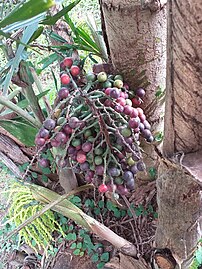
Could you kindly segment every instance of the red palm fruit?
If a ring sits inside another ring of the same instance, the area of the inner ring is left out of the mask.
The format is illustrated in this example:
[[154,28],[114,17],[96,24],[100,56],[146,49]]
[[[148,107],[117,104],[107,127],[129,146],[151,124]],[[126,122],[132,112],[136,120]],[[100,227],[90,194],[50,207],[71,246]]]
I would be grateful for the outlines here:
[[77,66],[72,66],[70,69],[71,74],[74,76],[80,75],[79,74],[80,72],[80,68]]
[[71,67],[73,63],[73,59],[70,57],[66,57],[63,61],[64,66],[70,68]]
[[108,189],[107,185],[103,184],[101,184],[98,188],[98,189],[100,193],[104,193],[108,191]]
[[69,75],[65,74],[62,74],[60,78],[61,79],[61,83],[64,85],[68,85],[70,82],[71,81]]

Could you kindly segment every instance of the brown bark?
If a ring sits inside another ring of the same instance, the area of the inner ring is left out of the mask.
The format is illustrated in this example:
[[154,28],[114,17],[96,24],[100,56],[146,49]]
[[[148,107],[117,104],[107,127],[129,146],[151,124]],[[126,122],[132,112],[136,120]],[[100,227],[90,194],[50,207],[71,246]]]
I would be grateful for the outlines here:
[[157,198],[159,209],[159,221],[156,236],[156,244],[157,248],[169,248],[174,256],[180,268],[187,269],[192,261],[197,241],[201,238],[202,226],[202,217],[201,219],[202,205],[201,192],[202,186],[202,120],[201,116],[202,110],[202,97],[201,93],[202,81],[201,77],[202,57],[202,29],[201,24],[202,4],[201,0],[171,0],[169,3],[168,20],[168,55],[167,78],[166,108],[165,119],[165,136],[163,148],[164,155],[172,159],[162,160],[159,170],[159,176],[157,182]]
[[202,4],[201,0],[177,0],[173,1],[170,1],[169,10],[170,8],[169,17],[168,60],[166,106],[164,150],[165,154],[170,156],[175,152],[193,152],[202,148],[202,95],[201,91],[202,81],[202,23],[201,25]]
[[[110,57],[115,70],[124,75],[124,79],[130,86],[131,92],[140,87],[146,88],[146,96],[144,100],[143,106],[148,119],[152,125],[153,132],[163,132],[164,102],[156,98],[155,93],[161,88],[164,92],[166,81],[166,7],[165,5],[166,1],[146,1],[134,0],[130,1],[126,0],[123,1],[102,0],[101,4],[110,51]],[[148,168],[157,166],[157,158],[153,149],[143,141],[142,146],[147,154],[145,157],[145,162]],[[149,173],[146,175],[141,175],[141,179],[148,178]]]

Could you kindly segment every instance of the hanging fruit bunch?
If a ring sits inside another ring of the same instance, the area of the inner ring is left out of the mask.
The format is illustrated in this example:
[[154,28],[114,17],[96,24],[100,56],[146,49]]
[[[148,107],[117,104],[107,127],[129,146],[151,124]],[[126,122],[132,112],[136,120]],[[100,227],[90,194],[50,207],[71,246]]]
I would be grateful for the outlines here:
[[[68,57],[63,60],[62,65],[63,70],[60,75],[61,83],[61,89],[59,90],[52,116],[44,121],[43,126],[39,131],[35,140],[36,145],[44,151],[48,148],[57,153],[56,162],[58,167],[63,168],[68,165],[76,174],[80,174],[88,183],[93,182],[98,188],[99,192],[103,193],[108,191],[124,195],[134,189],[136,174],[140,171],[145,171],[145,166],[142,159],[139,139],[141,135],[148,142],[153,142],[153,137],[151,131],[151,126],[147,120],[143,110],[139,107],[145,94],[145,89],[139,88],[134,91],[130,90],[127,84],[124,83],[121,75],[111,75],[101,72],[98,74],[91,73],[84,76],[79,66],[75,65],[72,58]],[[46,167],[50,165],[49,161],[43,158],[39,158],[39,163],[42,167]]]

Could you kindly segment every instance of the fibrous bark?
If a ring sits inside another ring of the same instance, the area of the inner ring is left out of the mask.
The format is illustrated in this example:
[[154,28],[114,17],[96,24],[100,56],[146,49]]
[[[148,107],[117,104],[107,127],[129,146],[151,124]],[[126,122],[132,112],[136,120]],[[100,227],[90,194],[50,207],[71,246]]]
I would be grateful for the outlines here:
[[[110,56],[113,65],[116,72],[124,75],[124,79],[129,85],[132,92],[139,87],[142,87],[146,89],[146,94],[142,107],[144,108],[147,118],[152,125],[152,130],[156,132],[163,132],[164,103],[156,97],[156,93],[161,89],[164,92],[166,83],[166,5],[166,1],[125,0],[123,1],[102,0],[101,3],[103,17],[109,46]],[[145,162],[148,168],[157,166],[157,159],[155,153],[149,144],[142,143],[142,146],[147,154],[145,157]],[[141,175],[142,180],[145,175]],[[148,178],[148,173],[146,178]]]
[[176,0],[174,1],[170,1],[169,9],[170,9],[169,15],[168,58],[168,71],[167,75],[168,79],[167,83],[166,104],[165,133],[164,151],[166,155],[171,155],[175,152],[181,151],[185,153],[197,151],[202,148],[202,95],[201,91],[202,83],[202,15],[202,0]]
[[202,83],[201,75],[202,61],[202,29],[201,24],[202,4],[202,0],[169,0],[168,19],[168,54],[167,77],[165,125],[165,136],[163,148],[164,156],[170,158],[162,161],[159,170],[159,176],[157,182],[157,198],[159,210],[159,221],[156,236],[156,244],[157,248],[166,248],[170,249],[178,264],[179,268],[188,269],[194,256],[194,250],[198,241],[202,236],[202,220],[201,216],[202,208],[202,200],[201,196],[202,184],[202,99],[201,91]]

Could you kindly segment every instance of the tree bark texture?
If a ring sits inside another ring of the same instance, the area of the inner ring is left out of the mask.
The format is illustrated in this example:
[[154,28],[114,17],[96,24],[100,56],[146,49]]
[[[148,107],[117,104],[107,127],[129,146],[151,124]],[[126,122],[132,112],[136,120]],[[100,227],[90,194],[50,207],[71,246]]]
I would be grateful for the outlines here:
[[[110,57],[116,71],[122,73],[126,82],[128,82],[132,90],[134,90],[140,86],[147,86],[146,91],[146,97],[145,102],[147,106],[147,115],[152,123],[157,125],[162,124],[163,109],[162,105],[156,110],[157,102],[155,95],[156,91],[160,88],[165,89],[166,83],[166,11],[165,0],[161,6],[162,1],[158,1],[122,0],[123,1],[102,0],[101,3],[106,30],[108,42],[110,50]],[[154,3],[156,3],[155,8],[155,12],[151,9],[154,9]]]
[[159,168],[159,176],[157,182],[157,199],[158,203],[159,219],[156,237],[156,244],[157,248],[169,248],[178,263],[179,268],[188,269],[194,254],[194,249],[197,245],[197,241],[202,237],[202,196],[201,194],[202,178],[202,96],[201,92],[202,82],[201,76],[202,72],[202,0],[170,0],[168,7],[168,51],[167,74],[166,100],[165,115],[165,131],[163,148],[163,152],[166,157],[170,157],[173,161],[163,160]]
[[[201,179],[201,183],[194,178],[192,171],[178,163],[167,160],[161,160],[159,168],[159,176],[157,182],[157,191],[158,213],[159,215],[156,236],[156,248],[166,248],[170,249],[178,264],[183,266],[179,268],[189,268],[187,265],[192,259],[197,242],[201,238],[202,232],[202,220],[201,216],[202,210],[201,189],[202,177]],[[202,154],[201,159],[202,161]]]
[[171,0],[169,4],[168,43],[167,91],[166,96],[166,108],[165,129],[164,150],[165,154],[171,156],[175,152],[182,152],[186,153],[196,151],[202,148],[202,94],[201,90],[202,84],[202,6],[202,0]]
[[[146,89],[146,95],[142,105],[149,121],[152,125],[152,132],[163,132],[164,102],[156,97],[155,95],[160,88],[164,92],[166,85],[166,5],[166,1],[124,0],[120,1],[102,0],[101,5],[110,53],[110,57],[115,70],[124,75],[124,80],[129,84],[131,91],[135,91],[138,87],[142,87]],[[141,145],[147,154],[144,158],[147,167],[156,167],[157,163],[157,158],[155,153],[151,146],[143,142]],[[141,179],[148,178],[148,174],[141,175]]]

